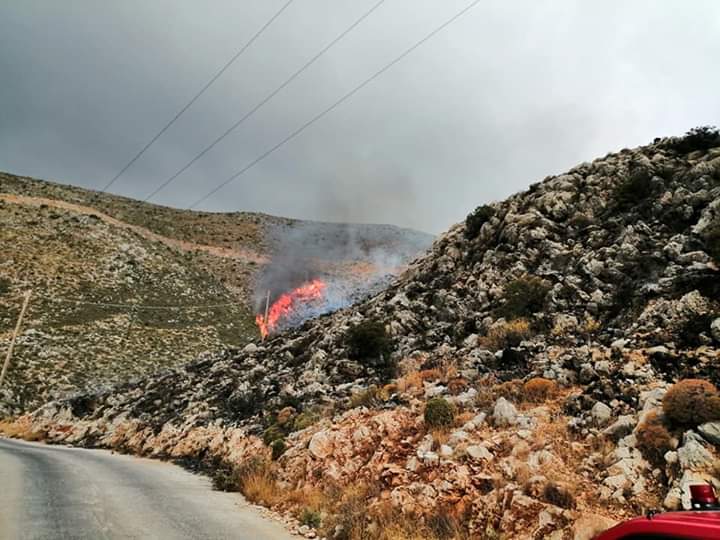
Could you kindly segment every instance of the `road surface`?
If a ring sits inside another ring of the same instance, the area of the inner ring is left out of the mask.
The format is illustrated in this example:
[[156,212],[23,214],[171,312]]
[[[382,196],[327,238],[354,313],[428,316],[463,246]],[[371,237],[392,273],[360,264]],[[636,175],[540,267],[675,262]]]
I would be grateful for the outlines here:
[[173,465],[157,461],[110,453],[109,451],[79,449],[23,442],[0,437],[0,540],[91,539],[237,539],[241,540],[294,539],[281,525],[262,516],[238,495],[213,491],[207,478],[193,474]]

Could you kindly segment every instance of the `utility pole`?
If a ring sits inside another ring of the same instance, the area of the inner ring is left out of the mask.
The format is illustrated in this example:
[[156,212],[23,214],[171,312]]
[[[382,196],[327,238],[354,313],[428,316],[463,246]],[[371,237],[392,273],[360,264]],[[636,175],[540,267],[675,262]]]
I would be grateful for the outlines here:
[[[264,323],[267,329],[269,310],[270,292],[269,288],[267,291],[265,307],[264,319]],[[266,337],[267,336],[263,335],[261,341],[265,342],[264,341]]]
[[10,363],[16,339],[19,333],[23,319],[27,309],[32,291],[30,288],[25,294],[23,303],[11,340],[0,376],[0,389],[1,387]]

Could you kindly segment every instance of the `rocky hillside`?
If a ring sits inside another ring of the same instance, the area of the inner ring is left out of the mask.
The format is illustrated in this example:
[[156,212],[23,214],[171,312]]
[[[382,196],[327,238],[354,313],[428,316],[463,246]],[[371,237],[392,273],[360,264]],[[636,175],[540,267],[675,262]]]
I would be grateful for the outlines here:
[[[0,242],[4,250],[0,268],[0,348],[4,353],[19,311],[24,290],[33,289],[30,307],[4,388],[0,389],[0,415],[15,413],[81,390],[125,381],[189,361],[204,351],[244,345],[258,336],[254,320],[254,279],[272,264],[283,239],[292,231],[308,229],[309,223],[250,213],[219,214],[182,211],[68,186],[0,173]],[[431,236],[390,226],[361,226],[337,224],[312,224],[313,230],[323,231],[332,238],[341,232],[363,227],[364,238],[377,239],[383,248],[400,250],[403,263],[430,244]],[[333,258],[325,263],[340,264],[339,273],[349,272],[358,261],[371,264],[370,249],[351,260]],[[310,247],[321,241],[310,238]]]
[[681,138],[656,139],[654,144],[609,155],[545,180],[502,202],[481,207],[437,240],[428,255],[417,261],[385,291],[364,302],[264,342],[206,355],[156,376],[49,405],[5,429],[30,436],[172,458],[214,469],[222,486],[239,488],[251,499],[298,517],[311,537],[315,529],[332,538],[480,537],[485,538],[587,538],[616,520],[653,507],[676,508],[688,503],[684,488],[693,481],[708,481],[720,487],[718,460],[720,439],[720,369],[720,136],[711,129],[699,129]]

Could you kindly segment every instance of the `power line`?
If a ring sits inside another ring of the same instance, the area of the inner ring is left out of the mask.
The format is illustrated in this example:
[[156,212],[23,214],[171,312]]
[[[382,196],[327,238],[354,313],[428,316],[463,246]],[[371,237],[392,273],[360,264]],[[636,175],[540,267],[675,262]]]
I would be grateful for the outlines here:
[[367,85],[387,71],[415,50],[478,4],[482,0],[475,0],[449,19],[406,50],[389,63],[343,96],[327,108],[309,120],[281,141],[220,184],[188,207],[192,210],[222,188],[242,175],[288,142],[293,139],[323,117],[332,111]]
[[131,304],[100,302],[93,302],[67,298],[53,297],[44,297],[48,300],[61,303],[80,305],[85,305],[98,307],[121,308],[125,308],[135,310],[163,310],[208,309],[229,307],[236,306],[242,306],[242,302],[233,302],[202,305],[153,305]]
[[149,149],[152,144],[170,128],[195,102],[259,37],[285,10],[295,0],[288,0],[253,36],[207,83],[202,88],[142,149],[105,185],[101,192],[107,191],[124,173],[131,166]]
[[380,0],[331,41],[314,56],[296,71],[279,86],[206,147],[185,165],[162,183],[151,193],[142,200],[146,202],[153,197],[172,182],[221,141],[236,129],[300,75],[336,44],[354,29],[386,1]]

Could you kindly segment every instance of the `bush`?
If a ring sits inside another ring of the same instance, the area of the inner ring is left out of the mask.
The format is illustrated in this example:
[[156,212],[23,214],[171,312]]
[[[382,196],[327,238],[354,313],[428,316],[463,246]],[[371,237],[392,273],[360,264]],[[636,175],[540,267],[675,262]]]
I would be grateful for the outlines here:
[[396,364],[392,358],[393,343],[385,328],[383,323],[376,321],[364,321],[349,328],[345,336],[345,341],[349,357],[356,360],[363,360],[376,369],[381,378],[386,379],[392,378],[396,371]]
[[523,317],[528,317],[543,309],[546,297],[551,287],[546,281],[538,277],[532,276],[525,276],[519,279],[514,280],[506,284],[504,290],[504,297],[505,301],[499,310],[501,315],[510,320],[517,319]]
[[640,425],[635,432],[638,448],[646,459],[655,467],[664,465],[664,457],[665,453],[672,449],[672,437],[668,430],[656,416],[652,416]]
[[359,360],[371,358],[376,358],[380,356],[389,356],[392,349],[391,341],[387,333],[383,323],[375,321],[365,321],[351,327],[346,333],[345,340],[350,358]]
[[614,195],[614,199],[617,205],[623,208],[630,208],[645,200],[652,193],[652,175],[646,168],[638,168],[631,173],[629,177],[616,188]]
[[370,408],[378,404],[381,400],[377,386],[372,385],[364,390],[353,392],[350,398],[350,407],[351,409],[363,406]]
[[284,453],[286,449],[286,445],[283,439],[276,439],[270,444],[272,459],[277,460]]
[[448,390],[451,395],[457,395],[468,390],[469,384],[467,380],[461,377],[457,377],[450,380],[447,385]]
[[8,293],[10,290],[11,285],[11,281],[8,279],[4,277],[0,277],[0,295],[4,295]]
[[496,213],[495,209],[488,205],[484,205],[476,208],[472,213],[467,216],[466,221],[465,236],[470,239],[477,237],[482,226],[492,218]]
[[424,419],[427,426],[433,428],[449,427],[453,424],[455,411],[453,406],[446,400],[442,398],[431,398],[426,404],[424,414]]
[[265,445],[270,446],[274,441],[285,438],[285,434],[283,431],[278,425],[274,424],[266,429],[263,433],[263,441]]
[[557,391],[557,386],[555,382],[551,380],[539,377],[528,380],[523,387],[523,394],[526,400],[531,402],[538,403],[543,402],[554,395]]
[[684,137],[672,142],[670,145],[671,149],[681,153],[688,153],[699,150],[707,150],[716,146],[720,146],[720,133],[716,127],[712,126],[700,126],[692,129],[687,132]]
[[311,426],[319,420],[319,416],[310,412],[301,412],[295,419],[293,423],[293,431],[299,431]]
[[301,524],[316,529],[320,527],[321,523],[321,517],[320,513],[309,508],[305,508],[302,513],[299,520]]
[[662,404],[663,410],[668,419],[678,424],[685,425],[697,425],[707,422],[720,419],[720,396],[716,387],[710,382],[699,379],[684,379],[673,385],[664,396]]
[[480,338],[479,343],[481,346],[493,351],[501,350],[511,347],[516,347],[524,340],[529,339],[533,335],[528,322],[524,319],[517,319],[512,321],[496,325],[490,328],[486,335]]

